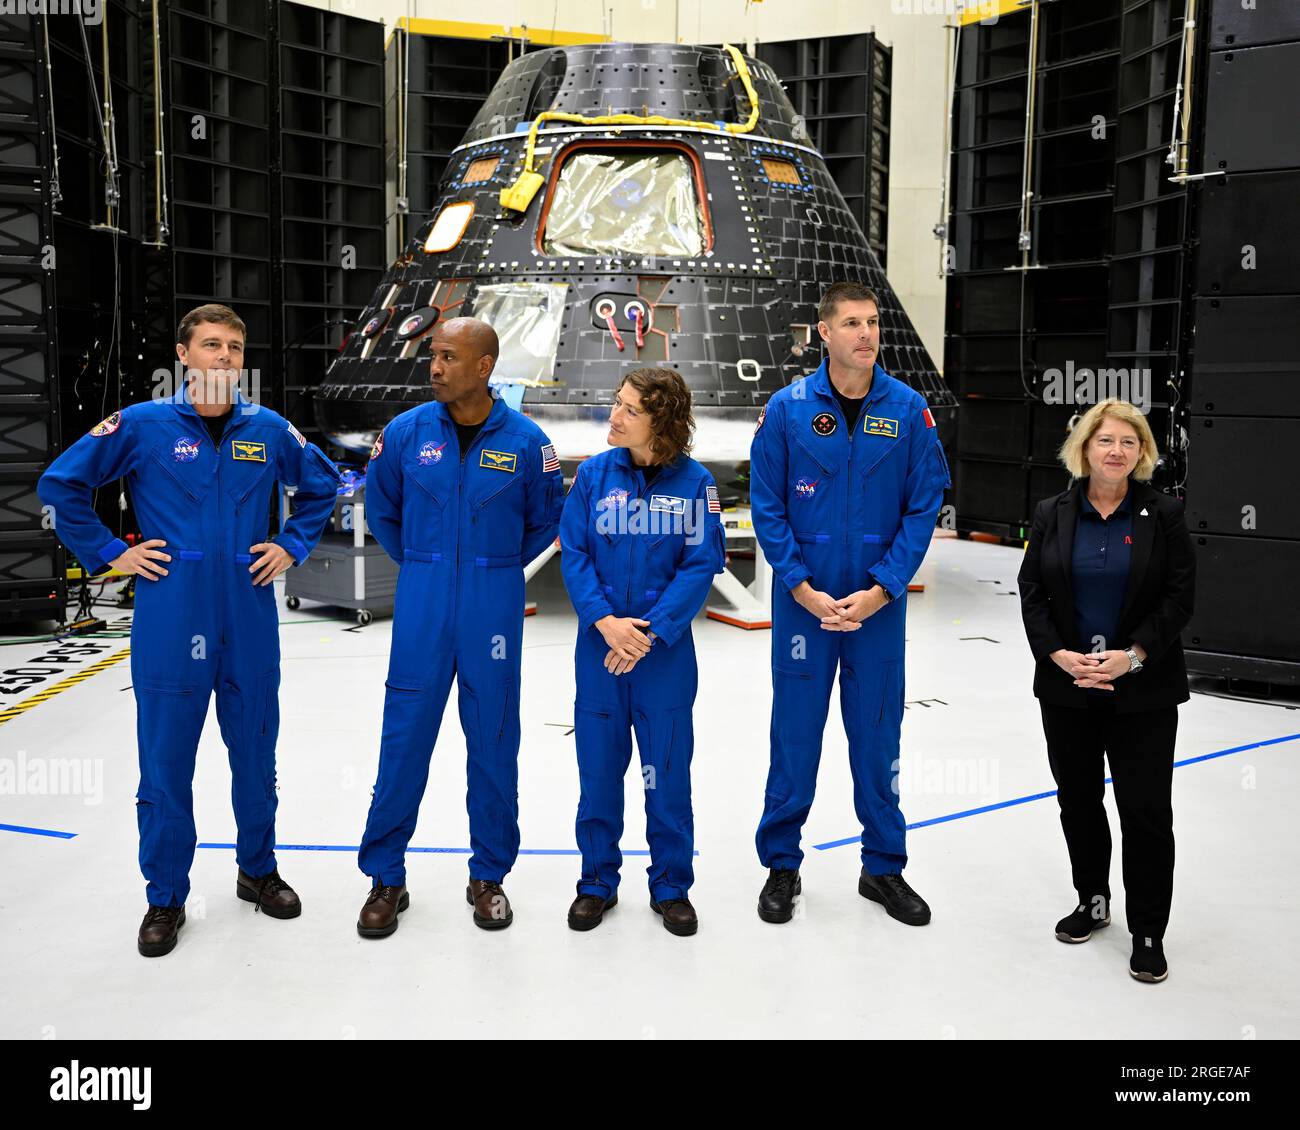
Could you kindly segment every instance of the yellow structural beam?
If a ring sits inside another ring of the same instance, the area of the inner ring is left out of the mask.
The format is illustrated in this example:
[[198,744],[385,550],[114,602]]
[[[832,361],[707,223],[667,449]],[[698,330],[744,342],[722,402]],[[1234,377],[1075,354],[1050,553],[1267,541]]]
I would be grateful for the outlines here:
[[999,17],[1029,10],[1031,6],[1030,0],[969,0],[969,7],[963,11],[958,20],[960,25],[965,26],[977,23],[995,16]]
[[531,43],[554,45],[570,45],[609,41],[609,37],[603,34],[539,28],[447,20],[418,17],[410,18],[403,16],[397,20],[396,27],[418,34],[458,38],[481,39],[503,38],[526,39]]

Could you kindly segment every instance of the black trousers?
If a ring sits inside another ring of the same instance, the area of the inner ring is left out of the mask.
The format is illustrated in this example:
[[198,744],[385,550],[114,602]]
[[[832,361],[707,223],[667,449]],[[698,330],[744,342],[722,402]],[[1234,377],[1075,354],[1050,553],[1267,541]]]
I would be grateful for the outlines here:
[[1132,935],[1162,938],[1168,922],[1172,895],[1174,848],[1172,821],[1172,777],[1178,708],[1174,706],[1130,714],[1116,714],[1113,703],[1090,695],[1086,710],[1040,702],[1051,770],[1057,785],[1061,818],[1079,902],[1087,905],[1095,895],[1105,895],[1109,907],[1111,838],[1103,800],[1105,789],[1105,761],[1108,757],[1122,835],[1122,866],[1128,928]]

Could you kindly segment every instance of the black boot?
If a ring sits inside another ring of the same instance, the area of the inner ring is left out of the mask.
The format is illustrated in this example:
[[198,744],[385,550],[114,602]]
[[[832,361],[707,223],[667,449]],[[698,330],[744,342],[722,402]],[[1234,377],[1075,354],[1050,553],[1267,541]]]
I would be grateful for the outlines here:
[[142,922],[138,935],[138,952],[144,957],[158,957],[171,952],[177,944],[179,929],[185,922],[185,914],[184,907],[160,907],[151,905]]
[[758,905],[758,914],[762,920],[772,923],[784,923],[791,920],[794,910],[794,898],[801,894],[801,882],[798,870],[772,868],[759,896]]
[[1058,922],[1055,929],[1058,940],[1068,943],[1075,944],[1087,941],[1095,930],[1108,926],[1111,920],[1110,916],[1109,897],[1098,895],[1089,899],[1083,900],[1073,912]]
[[858,886],[859,894],[884,906],[889,916],[908,925],[921,926],[929,923],[931,919],[930,909],[924,900],[909,886],[900,873],[873,876],[863,867]]

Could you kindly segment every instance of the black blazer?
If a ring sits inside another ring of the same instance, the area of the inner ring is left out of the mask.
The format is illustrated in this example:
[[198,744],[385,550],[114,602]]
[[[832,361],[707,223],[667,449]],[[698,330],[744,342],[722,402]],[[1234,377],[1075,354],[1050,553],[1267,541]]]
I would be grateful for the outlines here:
[[[1130,479],[1133,540],[1129,578],[1119,622],[1118,649],[1139,643],[1148,654],[1142,670],[1115,679],[1113,695],[1117,712],[1128,713],[1179,704],[1190,698],[1180,633],[1192,616],[1195,575],[1194,549],[1185,523],[1183,502]],[[1077,650],[1074,603],[1071,587],[1071,561],[1078,508],[1088,480],[1084,477],[1062,493],[1039,502],[1018,579],[1025,629],[1036,663],[1033,693],[1040,699],[1063,706],[1086,707],[1089,695],[1049,657],[1057,649]]]

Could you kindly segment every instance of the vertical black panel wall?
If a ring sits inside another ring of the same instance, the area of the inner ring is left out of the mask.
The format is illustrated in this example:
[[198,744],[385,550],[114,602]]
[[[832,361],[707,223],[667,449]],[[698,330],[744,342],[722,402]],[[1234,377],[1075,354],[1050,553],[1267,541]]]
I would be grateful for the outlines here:
[[892,50],[870,33],[822,38],[761,43],[756,46],[756,56],[769,64],[780,78],[794,106],[805,121],[813,146],[818,149],[883,269],[886,265],[890,105],[892,74]]
[[305,433],[316,427],[309,400],[351,322],[368,299],[387,264],[385,240],[383,85],[384,81],[383,25],[295,3],[278,4],[278,142],[280,167],[276,195],[279,256],[272,270],[278,273],[282,379],[284,413]]
[[260,396],[266,404],[277,405],[279,384],[271,360],[278,344],[273,333],[272,243],[272,198],[276,156],[271,121],[272,18],[276,6],[253,0],[172,0],[167,6],[168,88],[167,115],[170,168],[173,327],[193,307],[211,301],[226,303],[238,311],[247,328],[245,365],[261,370]]
[[1300,12],[1295,5],[1260,5],[1254,9],[1219,0],[1200,30],[1209,40],[1199,88],[1205,110],[1201,183],[1192,300],[1184,316],[1192,323],[1187,463],[1187,519],[1199,553],[1196,612],[1183,638],[1192,671],[1279,683],[1300,684],[1300,604],[1293,587],[1300,572],[1300,505],[1296,503],[1294,457],[1300,446],[1300,352],[1295,345],[1295,327],[1300,324],[1300,154],[1296,133],[1259,108],[1300,106]]
[[248,325],[245,365],[257,371],[259,397],[309,432],[314,426],[309,400],[349,322],[368,297],[384,267],[383,70],[382,25],[374,21],[275,0],[170,0],[168,26],[173,244],[173,326],[188,309],[213,299],[233,306]]
[[47,256],[53,239],[51,215],[49,110],[44,61],[44,24],[24,16],[0,16],[0,621],[61,616],[66,600],[64,556],[53,532],[47,528],[34,487],[42,468],[58,449],[55,327],[52,316],[55,275]]
[[1068,479],[1055,457],[1076,407],[1043,392],[1048,381],[1061,388],[1075,369],[1102,367],[1106,361],[1107,257],[1112,210],[1121,2],[1105,0],[1092,4],[1053,4],[1040,7],[1030,192],[1028,270],[1020,246],[1020,212],[1027,110],[1030,25],[1027,13],[1004,18],[991,26],[971,25],[961,29],[953,120],[952,203],[948,237],[954,253],[948,291],[945,373],[960,398],[955,477],[957,528],[1021,538],[1039,499],[1062,488]]

